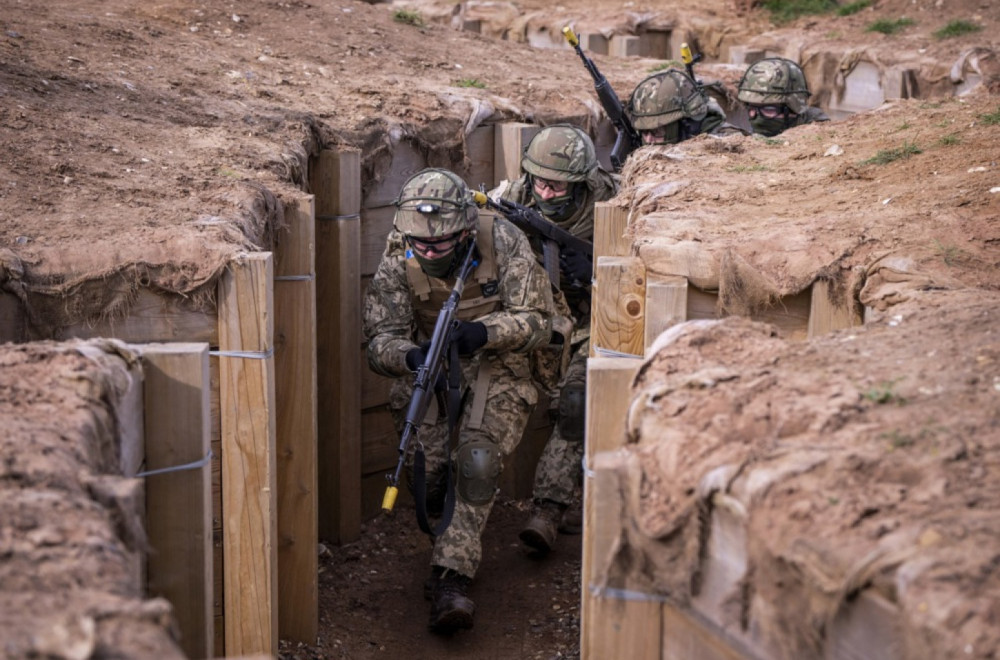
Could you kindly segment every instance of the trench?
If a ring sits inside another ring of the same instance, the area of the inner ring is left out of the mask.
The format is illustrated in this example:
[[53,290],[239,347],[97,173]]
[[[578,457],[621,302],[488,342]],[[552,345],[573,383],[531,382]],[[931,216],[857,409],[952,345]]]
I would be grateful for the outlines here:
[[[316,612],[308,584],[317,537],[344,544],[358,538],[362,524],[379,514],[386,474],[396,465],[398,440],[387,406],[389,382],[366,369],[360,326],[361,295],[375,271],[394,216],[393,200],[407,177],[432,164],[418,144],[402,139],[393,144],[390,164],[373,179],[363,179],[360,153],[354,149],[325,149],[308,164],[311,193],[287,208],[294,240],[286,242],[279,269],[265,259],[249,259],[232,268],[238,282],[224,282],[217,317],[188,309],[179,301],[148,291],[141,292],[127,319],[58,330],[59,339],[115,337],[136,346],[161,342],[188,345],[201,394],[193,403],[192,432],[201,444],[178,451],[197,458],[210,446],[214,460],[195,485],[178,477],[174,488],[201,492],[199,527],[186,530],[202,539],[201,562],[209,552],[215,578],[210,588],[171,594],[176,610],[199,615],[182,622],[202,631],[186,635],[216,656],[275,649],[279,630],[308,638],[312,627],[293,620],[297,611],[308,621]],[[695,287],[683,275],[649,277],[623,237],[628,224],[628,210],[606,206],[597,215],[605,224],[595,230],[595,316],[607,321],[594,323],[597,380],[607,378],[609,390],[622,388],[640,356],[661,332],[683,321],[719,318],[718,292]],[[847,53],[820,53],[811,58],[805,73],[818,91],[817,101],[834,120],[877,107],[887,100],[939,94],[938,84],[921,78],[917,67],[857,61],[846,75],[836,65]],[[753,313],[750,318],[776,325],[789,339],[803,340],[865,321],[860,301],[831,290],[828,282],[818,278],[809,288]],[[491,187],[518,174],[518,156],[539,126],[512,122],[482,124],[461,137],[468,159],[450,166],[473,187]],[[596,33],[580,35],[587,51],[611,56],[679,60],[681,42],[693,38],[670,30],[645,29],[608,38]],[[550,431],[544,400],[540,400],[517,452],[503,473],[500,490],[515,499],[529,498],[534,467]],[[262,492],[275,488],[263,506],[226,498],[225,476],[235,477],[240,465],[226,466],[224,457],[237,451],[244,460],[257,460],[270,481],[253,485]],[[245,603],[234,567],[263,574],[262,589],[281,571],[308,575],[298,586],[289,581],[282,596],[271,593],[268,605]],[[278,427],[276,448],[267,439],[248,449],[243,438],[263,432],[259,426],[246,427],[238,408],[248,400],[271,411]],[[11,294],[0,296],[4,319],[0,341],[29,341],[22,306]],[[763,47],[723,43],[716,61],[741,68],[763,57],[782,54]],[[261,566],[246,548],[231,547],[247,529],[272,536],[273,552]],[[975,86],[981,79],[967,59],[949,83],[956,96]],[[605,119],[594,131],[599,158],[609,168],[613,129]],[[273,335],[268,337],[265,320],[241,317],[242,299],[259,301],[274,319]],[[562,37],[540,29],[528,33],[528,43],[538,48],[563,48]],[[307,400],[313,413],[283,428],[282,406],[294,403],[299,411]],[[260,629],[249,639],[238,639],[232,618],[258,620]],[[223,508],[265,520],[246,521],[247,528],[226,528]],[[232,352],[257,352],[260,365],[233,367]],[[719,566],[709,580],[735,581],[742,568]],[[461,28],[487,33],[488,21],[467,17]],[[299,335],[294,323],[315,322],[315,337]],[[152,491],[147,498],[176,499],[178,490]],[[155,373],[155,349],[138,349]],[[731,97],[717,99],[742,123]],[[170,414],[154,408],[144,412],[147,420]],[[283,505],[296,508],[294,519],[282,517]],[[614,418],[601,413],[593,424],[611,424]],[[248,339],[247,328],[261,329],[257,340]],[[723,544],[732,527],[717,533]],[[277,610],[290,613],[279,625]],[[148,512],[161,505],[147,500]],[[154,570],[177,571],[184,567],[174,566]],[[176,456],[155,459],[169,464]]]

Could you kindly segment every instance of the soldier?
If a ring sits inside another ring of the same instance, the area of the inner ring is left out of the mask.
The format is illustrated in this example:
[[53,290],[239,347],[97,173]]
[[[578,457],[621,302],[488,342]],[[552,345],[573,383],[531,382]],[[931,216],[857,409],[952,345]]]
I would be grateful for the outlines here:
[[726,115],[716,100],[704,93],[686,73],[676,69],[669,69],[652,74],[639,83],[632,93],[626,108],[633,125],[646,145],[663,144],[674,144],[703,133],[721,136],[736,134],[747,135],[745,131],[727,121]]
[[[557,314],[553,322],[553,344],[534,353],[536,380],[550,395],[550,415],[554,425],[536,470],[531,514],[519,537],[527,545],[545,554],[554,546],[558,532],[579,533],[579,502],[575,495],[582,470],[586,361],[589,351],[589,333],[592,263],[586,254],[563,249],[560,254],[560,287],[555,293]],[[536,209],[549,221],[579,238],[593,241],[594,202],[610,199],[618,192],[618,178],[600,167],[591,138],[581,129],[567,125],[556,125],[540,130],[529,143],[521,161],[522,176],[516,181],[493,191],[493,195]],[[538,256],[542,254],[542,243],[532,237],[532,246]]]
[[433,409],[420,427],[418,436],[426,454],[428,483],[436,487],[436,503],[428,496],[428,512],[440,511],[444,496],[441,485],[454,465],[455,501],[451,524],[433,540],[431,575],[425,585],[425,596],[431,600],[430,629],[445,633],[472,627],[475,605],[466,592],[481,560],[481,535],[492,507],[504,458],[515,450],[538,397],[530,377],[529,354],[535,347],[549,343],[552,306],[551,291],[523,233],[503,218],[480,217],[466,184],[454,173],[441,169],[426,169],[407,179],[396,202],[397,211],[382,259],[364,298],[364,327],[369,365],[378,374],[396,378],[390,393],[390,408],[400,430],[413,389],[413,373],[423,364],[439,311],[454,287],[456,267],[474,243],[478,262],[467,280],[458,308],[455,344],[461,359],[463,402],[455,447],[449,447],[450,435],[444,413]]
[[768,137],[777,135],[791,127],[814,122],[829,121],[829,117],[819,108],[807,105],[810,95],[802,69],[793,61],[777,57],[761,59],[751,65],[743,75],[738,86],[738,99],[745,104],[754,132]]

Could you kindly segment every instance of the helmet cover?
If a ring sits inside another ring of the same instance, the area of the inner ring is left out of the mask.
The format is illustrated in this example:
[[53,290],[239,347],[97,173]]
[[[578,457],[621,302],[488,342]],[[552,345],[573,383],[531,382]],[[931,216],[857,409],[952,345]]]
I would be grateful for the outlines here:
[[787,105],[791,111],[798,114],[806,109],[810,93],[808,89],[803,71],[796,62],[783,58],[774,57],[760,60],[751,65],[741,78],[738,88],[738,98],[741,102],[756,105]]

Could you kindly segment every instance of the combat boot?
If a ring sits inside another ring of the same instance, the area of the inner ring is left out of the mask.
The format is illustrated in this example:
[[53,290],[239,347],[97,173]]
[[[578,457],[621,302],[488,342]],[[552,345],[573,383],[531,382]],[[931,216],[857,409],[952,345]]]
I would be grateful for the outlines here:
[[567,506],[548,500],[542,500],[533,503],[529,520],[519,535],[520,540],[538,552],[547,553],[554,547],[558,532],[558,527]]
[[564,511],[558,529],[559,533],[570,535],[578,535],[582,533],[583,521],[582,503],[578,499],[574,499],[573,503]]
[[473,617],[475,610],[475,606],[472,600],[467,597],[467,589],[471,579],[454,571],[443,568],[434,587],[430,616],[429,626],[432,631],[440,633],[450,633],[460,629],[471,629],[473,625]]

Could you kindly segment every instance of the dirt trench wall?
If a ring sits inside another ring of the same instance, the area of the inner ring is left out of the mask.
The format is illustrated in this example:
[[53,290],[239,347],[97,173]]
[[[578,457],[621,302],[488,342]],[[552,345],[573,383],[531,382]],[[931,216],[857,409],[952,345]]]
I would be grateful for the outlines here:
[[0,442],[0,567],[0,634],[7,657],[87,658],[93,656],[184,658],[176,643],[171,605],[162,599],[145,599],[141,568],[146,546],[143,519],[144,502],[142,481],[123,477],[123,438],[136,437],[130,397],[141,377],[136,356],[119,343],[98,341],[0,346],[4,395],[0,400],[0,424],[5,429]]

